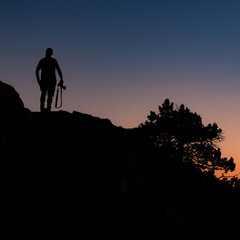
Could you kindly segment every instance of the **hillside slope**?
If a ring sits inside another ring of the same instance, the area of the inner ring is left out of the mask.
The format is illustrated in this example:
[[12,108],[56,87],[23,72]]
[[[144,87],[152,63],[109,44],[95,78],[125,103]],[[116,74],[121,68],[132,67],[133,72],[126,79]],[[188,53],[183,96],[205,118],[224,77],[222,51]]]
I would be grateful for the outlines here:
[[[71,239],[75,238],[92,239],[102,237],[106,239],[205,239],[206,237],[225,238],[239,234],[239,215],[240,211],[238,204],[240,197],[239,190],[233,189],[228,182],[220,181],[213,176],[205,174],[198,170],[177,162],[169,162],[151,143],[140,129],[126,129],[114,126],[108,119],[102,119],[78,112],[71,113],[62,111],[45,114],[30,111],[21,104],[21,100],[15,90],[7,85],[0,82],[0,103],[2,115],[0,122],[0,157],[0,236],[9,239]],[[4,88],[9,90],[8,94],[3,96]]]

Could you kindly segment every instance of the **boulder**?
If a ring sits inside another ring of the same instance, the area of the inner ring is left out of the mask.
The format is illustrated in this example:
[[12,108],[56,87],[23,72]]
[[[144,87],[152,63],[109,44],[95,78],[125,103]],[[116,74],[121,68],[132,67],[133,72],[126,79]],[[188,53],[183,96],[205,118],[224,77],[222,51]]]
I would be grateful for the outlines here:
[[26,114],[26,110],[24,106],[23,102],[16,91],[12,86],[1,81],[0,82],[0,110],[1,116],[0,123],[2,124],[6,124],[14,122],[18,122],[18,121],[23,119],[23,118]]

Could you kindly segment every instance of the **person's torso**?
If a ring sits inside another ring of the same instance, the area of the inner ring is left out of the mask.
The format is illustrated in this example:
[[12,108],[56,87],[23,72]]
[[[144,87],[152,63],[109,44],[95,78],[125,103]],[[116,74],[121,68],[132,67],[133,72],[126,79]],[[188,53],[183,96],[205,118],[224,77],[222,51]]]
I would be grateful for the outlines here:
[[41,80],[46,81],[56,81],[56,74],[55,74],[57,62],[56,59],[50,57],[46,57],[42,59],[41,60]]

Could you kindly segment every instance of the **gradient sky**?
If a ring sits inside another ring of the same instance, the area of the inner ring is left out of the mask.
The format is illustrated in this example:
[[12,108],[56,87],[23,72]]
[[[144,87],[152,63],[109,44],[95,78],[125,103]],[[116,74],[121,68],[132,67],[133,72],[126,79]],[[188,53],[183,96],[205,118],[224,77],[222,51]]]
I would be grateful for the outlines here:
[[64,94],[63,110],[71,111],[75,110],[103,118],[109,118],[116,126],[135,127],[145,120],[151,109],[155,110],[167,98],[179,105],[183,103],[193,111],[201,115],[205,124],[215,122],[224,130],[226,139],[222,144],[223,155],[227,157],[234,156],[239,170],[240,152],[239,144],[240,124],[240,0],[43,0],[39,1],[31,0],[0,0],[0,79],[14,86],[19,93],[26,107],[34,111],[39,110],[39,102],[40,92],[35,77],[35,68],[40,58],[44,57],[46,48],[51,46],[54,50],[54,56],[62,69],[67,90]]

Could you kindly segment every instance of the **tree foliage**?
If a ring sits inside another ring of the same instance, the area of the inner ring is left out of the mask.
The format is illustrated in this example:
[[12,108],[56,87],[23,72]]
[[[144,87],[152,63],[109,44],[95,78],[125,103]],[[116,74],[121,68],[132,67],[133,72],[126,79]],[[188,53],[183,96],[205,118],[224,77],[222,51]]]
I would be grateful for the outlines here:
[[201,116],[196,113],[191,112],[189,109],[182,104],[180,107],[174,107],[174,103],[166,99],[160,107],[159,105],[159,113],[151,111],[145,123],[140,125],[140,128],[145,129],[154,143],[157,147],[168,152],[173,158],[178,159],[186,163],[192,163],[202,170],[214,172],[217,170],[221,170],[225,172],[232,171],[235,169],[235,164],[233,158],[228,159],[221,156],[221,151],[217,144],[224,140],[223,132],[216,123],[210,124],[206,126],[203,125]]

